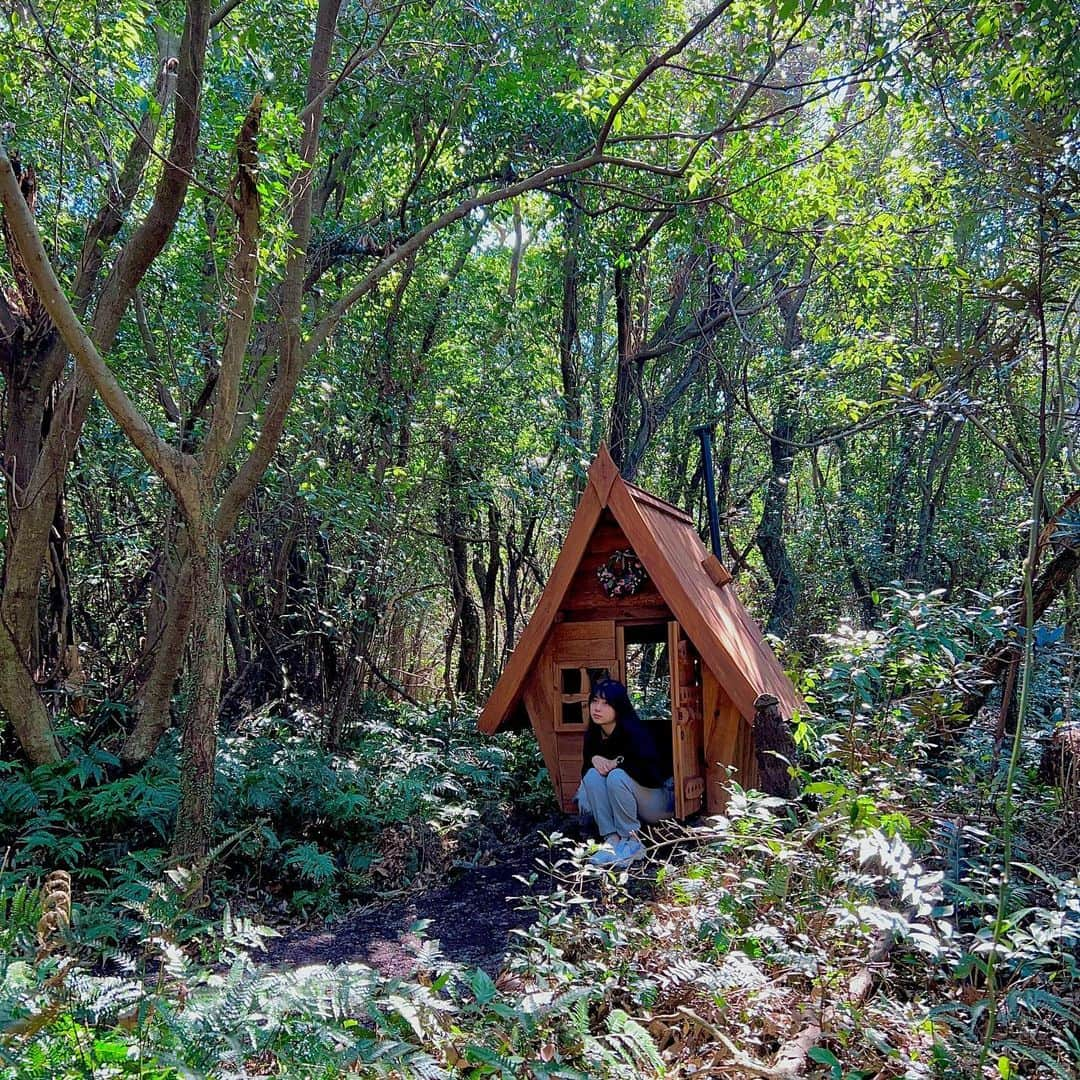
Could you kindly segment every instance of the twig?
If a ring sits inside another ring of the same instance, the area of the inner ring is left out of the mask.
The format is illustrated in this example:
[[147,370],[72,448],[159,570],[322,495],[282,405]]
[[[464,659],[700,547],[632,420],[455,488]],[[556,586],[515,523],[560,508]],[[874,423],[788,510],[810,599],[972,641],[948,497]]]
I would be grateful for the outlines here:
[[685,1005],[677,1007],[677,1012],[720,1042],[732,1057],[732,1063],[745,1071],[761,1077],[773,1078],[776,1074],[773,1068],[751,1057],[737,1047],[725,1033]]

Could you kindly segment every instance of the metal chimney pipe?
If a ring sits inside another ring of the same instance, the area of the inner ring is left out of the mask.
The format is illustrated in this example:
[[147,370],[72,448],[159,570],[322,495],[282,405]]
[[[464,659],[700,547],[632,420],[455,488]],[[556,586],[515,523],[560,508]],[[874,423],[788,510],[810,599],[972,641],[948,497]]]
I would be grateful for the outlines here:
[[711,544],[712,550],[717,559],[721,558],[722,549],[719,526],[718,509],[716,499],[712,444],[716,424],[702,424],[692,428],[701,441],[702,459]]

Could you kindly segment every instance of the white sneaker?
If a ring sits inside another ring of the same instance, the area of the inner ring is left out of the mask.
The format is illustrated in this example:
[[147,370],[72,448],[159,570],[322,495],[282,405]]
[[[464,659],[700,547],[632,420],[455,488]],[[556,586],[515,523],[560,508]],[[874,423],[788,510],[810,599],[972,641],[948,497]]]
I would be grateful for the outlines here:
[[629,836],[617,843],[613,850],[614,860],[605,864],[614,869],[622,869],[645,857],[645,850],[643,844],[637,836]]
[[606,842],[602,848],[591,857],[590,861],[593,865],[607,869],[622,869],[628,867],[645,856],[645,849],[637,835],[623,838],[616,838],[615,842]]
[[616,851],[618,844],[622,842],[621,838],[615,833],[605,839],[599,850],[589,857],[589,862],[593,865],[603,867],[610,867],[618,858]]

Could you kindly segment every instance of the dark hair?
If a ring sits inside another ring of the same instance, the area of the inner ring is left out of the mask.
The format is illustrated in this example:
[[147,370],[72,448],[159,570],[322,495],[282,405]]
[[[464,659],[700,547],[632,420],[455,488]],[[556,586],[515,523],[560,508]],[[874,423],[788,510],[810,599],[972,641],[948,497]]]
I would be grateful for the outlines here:
[[612,707],[615,712],[617,721],[628,718],[641,722],[637,712],[630,700],[626,687],[618,680],[611,678],[604,678],[597,681],[592,687],[588,698],[590,705],[595,699],[603,700]]

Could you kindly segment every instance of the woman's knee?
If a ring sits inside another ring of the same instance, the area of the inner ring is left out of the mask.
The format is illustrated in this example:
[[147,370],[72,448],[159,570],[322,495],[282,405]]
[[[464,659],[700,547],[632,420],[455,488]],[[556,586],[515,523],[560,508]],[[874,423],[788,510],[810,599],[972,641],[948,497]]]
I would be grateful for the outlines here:
[[596,767],[591,767],[584,775],[582,779],[582,786],[588,789],[603,786],[606,782],[606,778],[597,771]]

